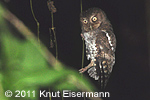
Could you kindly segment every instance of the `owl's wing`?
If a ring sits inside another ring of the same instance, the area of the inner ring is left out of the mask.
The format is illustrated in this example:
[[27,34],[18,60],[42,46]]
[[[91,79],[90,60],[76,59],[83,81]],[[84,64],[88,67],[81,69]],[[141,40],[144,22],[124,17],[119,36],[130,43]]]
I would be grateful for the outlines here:
[[96,38],[96,42],[97,54],[95,58],[96,59],[95,64],[97,65],[93,67],[88,70],[89,75],[94,78],[96,79],[94,80],[100,80],[101,86],[102,88],[106,86],[107,83],[113,68],[113,66],[115,62],[115,55],[114,51],[115,53],[116,43],[116,39],[114,34],[112,33],[108,33],[107,31],[103,30],[98,32],[97,33]]
[[116,39],[114,34],[113,31],[100,30],[97,35],[96,38],[97,49],[100,50],[99,53],[103,51],[103,52],[108,53],[108,51],[114,53],[116,48]]
[[100,34],[97,34],[97,40],[96,42],[98,49],[99,47],[98,51],[98,55],[97,60],[98,58],[99,65],[98,65],[100,69],[100,73],[101,77],[100,79],[101,81],[101,85],[105,87],[107,83],[113,68],[113,66],[115,62],[115,55],[116,43],[116,39],[114,34],[113,31],[100,30],[102,31],[98,33]]

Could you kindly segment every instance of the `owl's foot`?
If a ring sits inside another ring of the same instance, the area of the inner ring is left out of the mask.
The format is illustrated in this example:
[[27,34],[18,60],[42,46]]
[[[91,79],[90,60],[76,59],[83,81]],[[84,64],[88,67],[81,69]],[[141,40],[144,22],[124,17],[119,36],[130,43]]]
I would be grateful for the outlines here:
[[79,72],[82,73],[86,71],[87,69],[87,67],[80,69]]
[[84,40],[84,36],[81,32],[81,36]]
[[94,62],[95,61],[91,60],[91,63],[87,66],[79,70],[80,73],[82,73],[86,71],[88,69],[93,66],[95,66]]

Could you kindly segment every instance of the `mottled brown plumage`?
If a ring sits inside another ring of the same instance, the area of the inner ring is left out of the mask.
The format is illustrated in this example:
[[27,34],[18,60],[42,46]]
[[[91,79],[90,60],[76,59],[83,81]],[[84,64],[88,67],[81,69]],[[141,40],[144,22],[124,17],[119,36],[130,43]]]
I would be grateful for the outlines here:
[[86,11],[82,13],[81,13],[80,17],[82,32],[81,36],[84,38],[86,46],[86,55],[88,60],[91,60],[91,63],[87,66],[86,67],[79,70],[81,74],[82,73],[86,71],[87,70],[88,70],[89,76],[94,78],[96,80],[100,80],[102,89],[104,87],[105,87],[112,71],[114,63],[115,63],[115,58],[116,40],[115,35],[114,35],[112,26],[110,22],[107,18],[105,14],[101,9],[97,8],[91,8]]

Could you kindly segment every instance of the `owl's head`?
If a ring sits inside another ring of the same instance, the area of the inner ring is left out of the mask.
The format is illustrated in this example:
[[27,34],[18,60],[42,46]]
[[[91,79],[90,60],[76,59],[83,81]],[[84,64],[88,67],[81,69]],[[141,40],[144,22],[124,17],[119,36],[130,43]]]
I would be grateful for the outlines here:
[[91,8],[87,10],[80,14],[80,22],[81,20],[82,31],[87,32],[94,30],[102,26],[101,25],[101,24],[106,22],[107,18],[105,14],[101,9],[97,8]]

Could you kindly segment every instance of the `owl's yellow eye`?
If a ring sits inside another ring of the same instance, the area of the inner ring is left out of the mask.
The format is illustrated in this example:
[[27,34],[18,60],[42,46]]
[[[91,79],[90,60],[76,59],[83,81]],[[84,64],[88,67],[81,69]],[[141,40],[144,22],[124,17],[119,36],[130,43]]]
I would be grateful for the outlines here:
[[97,17],[93,17],[92,19],[94,22],[97,21]]
[[89,22],[85,19],[84,18],[83,23],[87,24]]

